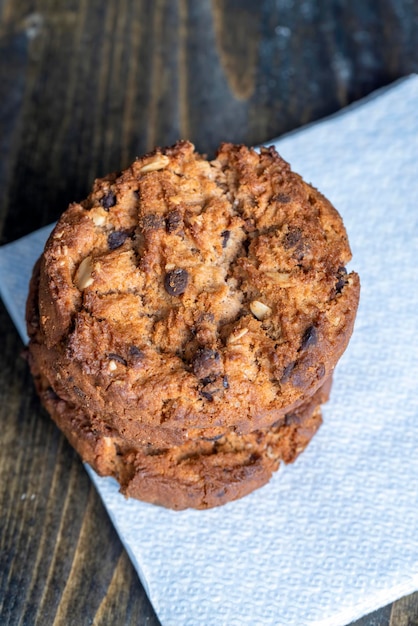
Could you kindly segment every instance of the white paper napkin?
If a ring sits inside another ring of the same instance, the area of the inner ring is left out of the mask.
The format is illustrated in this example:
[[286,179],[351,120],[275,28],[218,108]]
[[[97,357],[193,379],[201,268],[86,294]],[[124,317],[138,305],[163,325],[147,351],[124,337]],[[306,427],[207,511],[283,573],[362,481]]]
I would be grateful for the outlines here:
[[[269,485],[239,501],[205,512],[175,512],[135,501],[124,501],[113,479],[101,479],[88,469],[163,625],[210,625],[341,626],[418,588],[418,102],[418,77],[411,77],[336,116],[274,142],[280,153],[309,181],[330,198],[344,218],[354,255],[352,265],[360,274],[362,282],[361,303],[353,338],[336,371],[331,400],[324,410],[324,424],[304,454],[292,465],[278,471]],[[41,249],[49,228],[0,249],[0,281],[2,296],[21,334],[25,338],[23,315],[30,269]]]

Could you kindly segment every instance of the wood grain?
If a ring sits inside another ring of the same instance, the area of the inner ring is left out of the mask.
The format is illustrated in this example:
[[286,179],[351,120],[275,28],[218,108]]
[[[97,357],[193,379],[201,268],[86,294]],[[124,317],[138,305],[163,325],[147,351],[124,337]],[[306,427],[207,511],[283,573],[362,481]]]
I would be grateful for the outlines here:
[[390,626],[418,626],[418,593],[414,593],[404,598],[393,604],[391,613]]
[[[179,138],[191,138],[200,150],[212,155],[220,141],[260,143],[333,112],[401,76],[418,70],[418,3],[410,0],[207,0],[61,0],[0,0],[0,243],[8,242],[56,219],[70,201],[84,198],[94,178],[125,167],[134,157],[158,144],[171,144]],[[39,406],[21,350],[22,345],[6,312],[0,304],[0,623],[6,625],[159,624],[101,503],[87,477],[81,463]],[[417,593],[356,622],[356,626],[410,626],[418,623],[418,597]]]

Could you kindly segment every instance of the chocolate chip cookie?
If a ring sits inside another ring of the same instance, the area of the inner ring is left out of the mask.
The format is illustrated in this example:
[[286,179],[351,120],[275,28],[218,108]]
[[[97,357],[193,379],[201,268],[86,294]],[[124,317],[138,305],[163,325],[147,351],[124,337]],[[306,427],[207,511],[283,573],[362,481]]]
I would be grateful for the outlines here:
[[[197,154],[190,142],[179,142],[171,148],[159,149],[135,161],[126,171],[96,181],[88,199],[71,205],[62,216],[49,239],[33,278],[27,316],[32,369],[46,390],[68,408],[57,421],[66,434],[75,414],[83,416],[83,429],[102,445],[106,437],[118,442],[119,452],[108,453],[118,461],[102,465],[88,455],[88,459],[100,472],[117,474],[126,493],[177,508],[184,505],[170,498],[146,496],[151,474],[141,482],[139,470],[129,477],[128,488],[122,478],[142,464],[127,459],[142,458],[145,450],[170,450],[163,455],[145,454],[147,459],[160,455],[159,464],[173,465],[174,451],[204,441],[228,442],[228,454],[239,454],[229,440],[268,430],[287,416],[306,407],[328,380],[351,335],[359,297],[359,278],[344,268],[352,255],[340,215],[320,193],[303,181],[271,147],[259,151],[224,143],[212,162]],[[198,453],[204,460],[217,457],[221,468],[225,448],[218,442],[215,454]],[[198,496],[187,506],[212,506],[218,502]],[[234,495],[227,488],[227,500],[247,492],[245,488]],[[175,485],[178,467],[170,480]]]

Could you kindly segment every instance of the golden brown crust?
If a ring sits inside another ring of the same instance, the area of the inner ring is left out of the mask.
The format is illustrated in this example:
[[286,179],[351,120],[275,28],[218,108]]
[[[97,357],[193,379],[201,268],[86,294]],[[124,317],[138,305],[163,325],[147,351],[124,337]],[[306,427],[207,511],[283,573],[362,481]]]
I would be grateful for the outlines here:
[[[110,412],[127,420],[167,429],[234,427],[244,433],[269,424],[320,386],[323,377],[330,375],[351,334],[358,297],[358,278],[350,273],[338,294],[335,287],[350,253],[342,221],[329,203],[291,171],[289,167],[271,148],[259,154],[247,148],[223,145],[216,161],[208,163],[195,153],[190,143],[185,142],[137,161],[118,177],[96,181],[92,195],[82,204],[72,204],[60,220],[46,246],[40,274],[40,337],[32,341],[49,379],[62,381],[56,392],[75,403],[80,389],[85,393],[90,410],[112,419]],[[254,313],[254,302],[268,313]]]
[[70,405],[57,396],[44,377],[33,367],[35,383],[42,401],[57,425],[80,455],[87,462],[102,476],[112,476],[119,481],[121,492],[127,496],[178,510],[187,508],[206,509],[240,498],[267,483],[281,462],[292,463],[305,448],[322,423],[320,405],[328,400],[331,383],[331,378],[305,403],[294,411],[287,414],[269,428],[242,435],[231,432],[219,437],[194,439],[177,446],[162,448],[123,439],[110,428],[104,432],[96,429],[97,422],[90,422],[80,406],[76,407]]
[[[331,375],[351,336],[359,297],[359,276],[344,269],[351,256],[344,226],[336,210],[321,194],[304,182],[272,148],[262,148],[260,154],[243,146],[222,145],[215,161],[209,162],[195,152],[190,142],[181,142],[170,148],[158,149],[134,162],[126,171],[95,181],[92,193],[83,203],[70,205],[59,221],[34,272],[27,311],[32,370],[66,409],[56,421],[77,447],[76,439],[66,427],[65,420],[74,421],[69,412],[81,411],[94,450],[102,448],[109,435],[138,449],[172,449],[215,437],[252,436],[296,411],[303,410]],[[240,464],[240,482],[254,485],[257,481],[242,476],[255,471],[257,464]],[[141,492],[137,470],[124,491],[149,499]],[[94,465],[99,472],[106,453],[94,454]],[[81,455],[90,458],[89,445],[82,443]],[[227,499],[240,489],[229,487]]]

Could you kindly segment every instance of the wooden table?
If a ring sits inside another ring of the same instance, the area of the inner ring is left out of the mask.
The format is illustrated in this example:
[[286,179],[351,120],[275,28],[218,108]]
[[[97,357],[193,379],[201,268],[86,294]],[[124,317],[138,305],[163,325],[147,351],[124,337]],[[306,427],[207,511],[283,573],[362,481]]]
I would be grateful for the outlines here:
[[[137,0],[0,0],[0,243],[6,243],[56,219],[70,201],[84,198],[94,178],[127,166],[136,156],[158,144],[169,145],[179,138],[190,138],[200,150],[213,154],[220,140],[256,144],[329,114],[401,76],[418,70],[418,2],[411,0]],[[4,308],[0,305],[0,624],[7,625],[159,624],[133,569],[82,464],[39,405],[25,361],[20,356],[23,346]],[[404,626],[418,623],[418,593],[358,621],[356,626]]]

